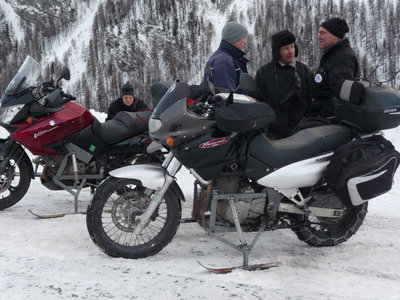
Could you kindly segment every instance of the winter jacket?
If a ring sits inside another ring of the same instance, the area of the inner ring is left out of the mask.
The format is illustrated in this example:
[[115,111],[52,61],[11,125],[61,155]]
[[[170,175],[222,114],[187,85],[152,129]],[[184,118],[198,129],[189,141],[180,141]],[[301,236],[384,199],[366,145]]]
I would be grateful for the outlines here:
[[344,79],[353,79],[360,76],[359,66],[358,61],[354,52],[350,45],[349,40],[346,38],[339,41],[325,52],[320,60],[320,64],[313,81],[313,99],[308,116],[315,116],[327,117],[335,115],[332,101],[335,95],[339,95],[338,86]]
[[[207,66],[204,73],[204,79],[205,81],[209,80],[213,83],[215,87],[223,88],[231,91],[235,90],[239,83],[241,73],[247,73],[247,66],[246,66],[249,61],[248,59],[244,57],[245,53],[232,45],[225,41],[221,41],[219,48],[210,56]],[[210,70],[208,67],[209,64]]]
[[302,119],[307,108],[311,100],[311,74],[308,67],[304,64],[300,62],[296,62],[295,66],[289,65],[283,65],[279,62],[272,61],[266,64],[259,69],[256,74],[257,97],[259,101],[267,102],[274,110],[276,117],[276,121],[272,124],[268,130],[268,136],[275,138],[284,138],[290,130]]
[[107,120],[113,119],[118,112],[120,111],[124,111],[133,112],[148,108],[146,104],[140,99],[136,97],[134,97],[134,101],[133,101],[132,105],[128,106],[125,105],[123,101],[122,96],[111,103],[108,109],[108,115],[106,119]]

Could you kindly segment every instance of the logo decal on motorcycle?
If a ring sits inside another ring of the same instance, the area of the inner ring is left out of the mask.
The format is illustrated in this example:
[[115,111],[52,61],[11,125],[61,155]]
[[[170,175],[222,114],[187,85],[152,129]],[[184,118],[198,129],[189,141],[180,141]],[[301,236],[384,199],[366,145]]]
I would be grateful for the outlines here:
[[52,131],[60,126],[55,126],[55,127],[45,130],[37,132],[38,133],[34,133],[34,139],[36,139],[38,137],[42,136],[42,135]]
[[55,125],[55,121],[54,120],[50,120],[49,123],[49,125],[54,126]]
[[8,90],[8,88],[12,88],[14,86],[15,82],[15,80],[12,80],[9,84],[7,88]]
[[333,212],[333,216],[336,217],[341,217],[342,215],[342,211],[340,210],[336,210]]
[[223,137],[225,138],[220,138],[211,140],[201,144],[200,145],[199,147],[204,149],[205,148],[210,148],[222,145],[230,141],[230,138],[228,137]]

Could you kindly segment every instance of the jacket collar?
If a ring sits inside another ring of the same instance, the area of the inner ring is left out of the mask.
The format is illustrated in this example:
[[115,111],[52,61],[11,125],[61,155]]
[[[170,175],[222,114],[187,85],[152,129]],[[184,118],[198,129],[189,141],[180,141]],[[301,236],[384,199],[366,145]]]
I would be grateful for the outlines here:
[[294,67],[292,68],[296,69],[296,61],[294,58],[294,60],[286,64],[285,64],[280,61],[279,60],[279,65],[282,67],[287,66]]
[[248,59],[244,57],[245,53],[227,42],[222,40],[220,44],[218,49],[228,53],[229,54],[235,58],[238,59],[243,57],[244,59],[248,61]]
[[336,49],[343,47],[348,47],[350,46],[350,42],[349,42],[348,38],[343,38],[336,43],[330,48],[326,50],[323,51],[323,56],[325,56],[330,55],[328,54],[336,51]]

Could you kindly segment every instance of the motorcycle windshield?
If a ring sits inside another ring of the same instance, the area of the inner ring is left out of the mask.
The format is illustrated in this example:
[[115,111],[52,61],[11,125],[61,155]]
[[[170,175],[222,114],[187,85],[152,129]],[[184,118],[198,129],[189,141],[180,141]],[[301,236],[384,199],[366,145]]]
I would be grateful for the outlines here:
[[168,90],[161,99],[160,101],[154,110],[152,116],[153,118],[158,119],[163,112],[170,107],[175,103],[182,99],[184,99],[188,97],[190,93],[190,89],[188,85],[184,83],[175,82]]
[[32,86],[36,86],[37,80],[41,72],[41,68],[39,63],[34,59],[30,56],[27,57],[22,65],[10,82],[5,92],[8,95],[14,95]]

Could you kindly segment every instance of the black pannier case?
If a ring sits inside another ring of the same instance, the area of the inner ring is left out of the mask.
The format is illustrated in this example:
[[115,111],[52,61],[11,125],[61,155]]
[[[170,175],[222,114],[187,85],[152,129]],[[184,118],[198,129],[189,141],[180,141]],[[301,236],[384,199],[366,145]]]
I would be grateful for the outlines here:
[[394,148],[391,142],[379,135],[375,135],[368,138],[358,139],[341,146],[335,150],[326,171],[325,176],[327,183],[334,189],[336,194],[345,205],[350,207],[360,205],[371,199],[387,192],[391,189],[394,175],[400,161],[400,155]]
[[397,91],[387,86],[371,86],[365,88],[365,95],[360,104],[356,104],[335,98],[333,102],[335,113],[338,119],[364,133],[370,133],[386,129],[394,128],[400,125],[400,96]]

